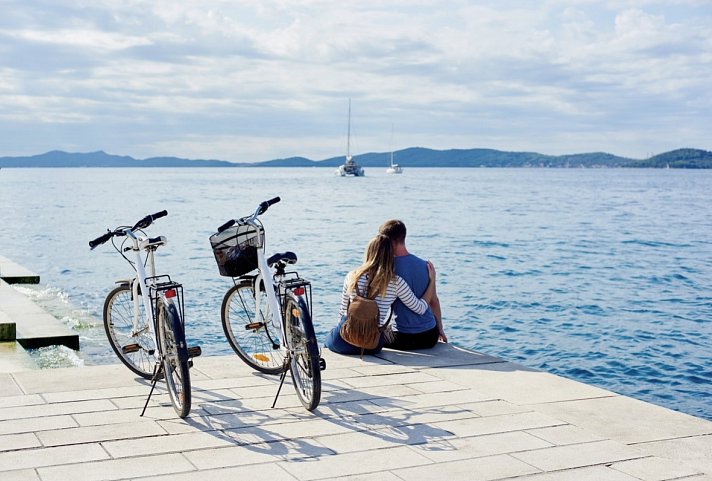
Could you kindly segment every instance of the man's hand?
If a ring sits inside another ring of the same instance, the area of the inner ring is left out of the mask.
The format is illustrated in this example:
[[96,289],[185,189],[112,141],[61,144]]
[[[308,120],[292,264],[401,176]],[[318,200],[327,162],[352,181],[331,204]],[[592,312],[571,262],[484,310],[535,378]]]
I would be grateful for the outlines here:
[[448,339],[446,335],[442,329],[440,329],[439,332],[439,340],[445,343],[449,342],[448,341]]

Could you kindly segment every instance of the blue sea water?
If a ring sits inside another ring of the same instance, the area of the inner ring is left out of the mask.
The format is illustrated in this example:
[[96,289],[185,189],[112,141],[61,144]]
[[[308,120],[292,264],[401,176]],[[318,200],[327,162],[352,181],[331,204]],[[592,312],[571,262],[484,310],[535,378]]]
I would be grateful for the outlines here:
[[324,168],[82,169],[3,169],[0,173],[0,253],[41,274],[42,285],[22,289],[80,333],[82,348],[78,354],[54,351],[36,353],[48,366],[70,362],[92,364],[115,362],[100,325],[103,299],[116,279],[130,276],[130,269],[108,244],[90,252],[87,241],[118,225],[131,223],[146,214],[166,208],[170,215],[151,226],[150,235],[165,235],[170,242],[157,256],[158,268],[184,284],[188,336],[201,344],[207,356],[231,353],[220,326],[220,302],[231,280],[219,277],[207,238],[227,219],[250,213],[259,201],[278,195],[283,199],[264,216],[269,253],[293,249],[299,256],[298,271],[313,282],[315,326],[321,341],[335,322],[343,276],[361,261],[365,244],[385,219],[400,218],[407,224],[409,250],[435,263],[444,321],[450,342],[704,418],[712,419],[712,171],[609,169],[407,169],[401,176],[386,175],[384,169],[367,169],[366,178],[341,178]]

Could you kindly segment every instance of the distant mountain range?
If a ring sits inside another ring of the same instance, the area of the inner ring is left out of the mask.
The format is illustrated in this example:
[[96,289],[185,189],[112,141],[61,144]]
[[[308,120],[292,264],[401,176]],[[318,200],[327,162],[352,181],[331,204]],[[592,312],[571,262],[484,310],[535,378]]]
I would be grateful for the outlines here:
[[[490,149],[460,149],[442,150],[414,147],[394,152],[394,161],[405,167],[522,167],[589,168],[619,167],[642,168],[684,168],[705,169],[712,168],[712,152],[703,150],[686,148],[675,150],[640,160],[622,157],[604,153],[588,153],[553,156],[530,152],[509,152]],[[108,154],[102,151],[87,153],[69,153],[61,151],[53,151],[42,154],[20,157],[0,157],[0,167],[277,167],[330,167],[335,168],[344,162],[344,155],[317,161],[302,157],[295,157],[251,163],[236,163],[220,160],[201,160],[172,157],[154,157],[140,160],[131,157]],[[356,162],[365,167],[386,167],[391,153],[368,153],[354,156]]]

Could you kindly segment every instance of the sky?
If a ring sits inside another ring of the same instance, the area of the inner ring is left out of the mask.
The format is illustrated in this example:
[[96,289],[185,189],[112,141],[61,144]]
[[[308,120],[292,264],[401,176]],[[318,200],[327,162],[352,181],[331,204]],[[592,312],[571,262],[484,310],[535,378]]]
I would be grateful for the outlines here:
[[602,151],[638,159],[682,147],[712,150],[712,0],[542,0],[442,1],[202,0],[0,0],[0,156],[34,155],[53,150],[73,152],[103,151],[140,158],[159,156],[251,162],[298,156],[319,160],[346,154],[349,98],[351,102],[351,153],[384,152],[417,146],[438,149],[489,148],[508,151],[530,151],[554,155]]

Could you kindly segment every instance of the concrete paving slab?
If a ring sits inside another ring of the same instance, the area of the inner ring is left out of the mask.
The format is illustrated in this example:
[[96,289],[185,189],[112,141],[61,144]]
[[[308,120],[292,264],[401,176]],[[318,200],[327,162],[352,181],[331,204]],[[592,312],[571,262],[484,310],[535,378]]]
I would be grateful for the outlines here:
[[416,369],[443,367],[449,367],[470,366],[482,364],[501,363],[505,360],[485,354],[466,350],[445,343],[439,342],[432,349],[415,351],[401,351],[385,349],[375,357],[377,357],[399,366],[407,366]]
[[[303,410],[291,385],[286,383],[275,410],[270,407],[277,387],[274,377],[258,376],[233,356],[199,358],[196,363],[192,411],[187,419],[178,419],[160,382],[144,417],[138,417],[150,388],[145,380],[136,378],[122,364],[10,373],[0,379],[15,390],[0,399],[0,478],[4,480],[27,473],[47,479],[230,479],[268,475],[274,480],[347,479],[385,480],[434,479],[510,479],[538,481],[588,480],[642,481],[680,475],[687,481],[708,481],[712,434],[705,434],[711,423],[643,403],[644,409],[628,402],[607,402],[622,396],[510,363],[480,363],[461,360],[462,352],[452,354],[459,366],[433,365],[421,360],[410,367],[379,358],[375,362],[323,352],[329,366],[347,374],[346,379],[325,382],[322,403],[313,414]],[[625,439],[618,428],[603,424],[620,424],[634,433]],[[636,433],[647,430],[654,420],[658,421],[652,436]],[[536,403],[522,393],[526,389],[536,393]],[[639,427],[632,413],[643,415]],[[523,386],[500,386],[516,381]],[[538,393],[548,389],[560,390],[556,393]]]
[[0,372],[0,401],[5,397],[12,397],[17,396],[23,394],[23,391],[17,383],[12,375],[8,373],[4,373]]
[[47,430],[70,428],[77,427],[76,421],[69,415],[57,416],[39,417],[28,419],[16,419],[4,421],[0,421],[0,436],[27,433],[38,433]]
[[1,255],[0,257],[0,280],[1,280],[9,284],[37,284],[41,281],[39,275]]
[[608,465],[618,461],[638,459],[642,456],[638,451],[628,446],[614,441],[605,440],[582,444],[550,447],[512,454],[512,456],[538,468],[542,471],[556,471],[591,465]]
[[611,396],[611,397],[545,404],[535,407],[538,411],[547,413],[560,419],[627,444],[646,442],[699,435],[712,435],[712,423],[686,414],[673,411],[648,403],[623,396]]
[[551,447],[551,444],[536,437],[521,431],[511,432],[461,438],[449,439],[445,442],[429,442],[413,446],[412,448],[434,462],[439,463],[504,454],[510,454],[519,452]]
[[[263,479],[275,481],[295,481],[295,479],[278,466],[271,464],[258,464],[254,465],[227,468],[223,469],[201,470],[199,474],[200,481],[232,481],[244,479],[250,480],[255,479],[261,480]],[[154,476],[150,478],[137,478],[133,481],[174,481],[195,481],[196,477],[196,472],[191,472],[164,476]]]
[[577,468],[554,472],[542,473],[518,478],[518,481],[640,481],[640,478],[634,477],[612,469],[605,466],[594,466],[592,467]]
[[80,463],[40,468],[37,471],[43,481],[65,481],[71,479],[86,481],[106,481],[135,478],[194,471],[194,467],[181,454],[170,454],[145,457],[139,457]]
[[573,400],[612,396],[612,392],[551,374],[525,367],[514,363],[504,362],[500,363],[477,365],[466,369],[443,367],[433,370],[438,377],[485,392],[497,398],[521,405],[530,404],[550,403]]
[[695,469],[687,465],[674,464],[665,459],[654,457],[648,457],[629,461],[617,462],[610,465],[610,468],[630,475],[640,479],[644,479],[648,481],[663,481],[688,477],[703,474],[700,470]]
[[43,446],[35,433],[24,433],[20,434],[8,435],[0,437],[0,452],[40,447]]
[[[54,447],[30,449],[22,451],[22,455],[18,455],[18,451],[0,452],[0,472],[7,471],[30,468],[37,468],[45,466],[52,466],[70,463],[81,463],[104,459],[109,457],[99,444],[77,444],[77,445]],[[70,476],[63,479],[83,479]]]
[[27,370],[34,370],[39,368],[36,363],[20,344],[13,339],[11,342],[0,342],[0,373],[17,372]]
[[[260,443],[243,446],[235,446],[222,448],[191,451],[184,453],[185,457],[201,471],[201,481],[203,471],[217,468],[249,465],[257,469],[262,463],[275,463],[276,461],[303,462],[310,464],[321,456],[333,456],[333,451],[309,439],[297,439],[295,440]],[[275,480],[288,479],[295,479],[282,469]]]
[[642,453],[667,459],[675,460],[695,468],[705,473],[712,474],[712,435],[703,435],[699,436],[691,436],[637,444],[632,445]]
[[428,459],[405,446],[343,454],[337,456],[333,455],[314,458],[311,462],[299,463],[288,463],[282,462],[278,464],[296,478],[305,481],[338,476],[370,473],[395,470],[401,468],[426,465],[431,463]]
[[7,471],[3,473],[3,481],[40,481],[40,480],[35,470],[31,469],[21,469],[23,470]]
[[394,474],[405,481],[430,481],[436,479],[445,479],[449,481],[477,481],[496,480],[524,475],[538,472],[537,469],[508,455],[493,456],[461,460],[452,462],[432,464],[415,468],[393,470]]
[[79,336],[59,320],[44,310],[4,281],[0,279],[0,304],[5,315],[16,327],[16,339],[25,349],[31,349],[53,345],[63,345],[75,350],[79,350]]

